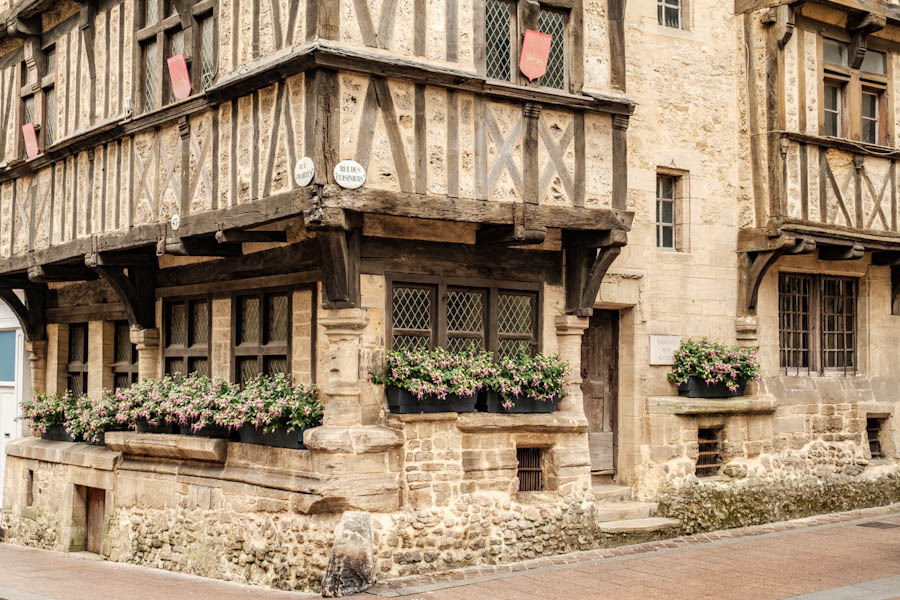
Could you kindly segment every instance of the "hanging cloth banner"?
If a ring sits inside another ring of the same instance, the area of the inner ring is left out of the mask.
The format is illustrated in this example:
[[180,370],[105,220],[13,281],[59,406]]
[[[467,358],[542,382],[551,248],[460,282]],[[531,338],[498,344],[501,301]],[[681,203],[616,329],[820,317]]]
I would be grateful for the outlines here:
[[544,75],[547,69],[548,59],[553,37],[552,35],[542,33],[532,30],[526,30],[524,35],[519,66],[521,72],[531,81]]
[[173,93],[177,99],[182,100],[190,96],[192,88],[184,54],[178,54],[167,59],[167,61]]
[[33,123],[26,123],[22,128],[26,152],[26,153],[29,158],[33,158],[39,154],[39,148],[35,128]]

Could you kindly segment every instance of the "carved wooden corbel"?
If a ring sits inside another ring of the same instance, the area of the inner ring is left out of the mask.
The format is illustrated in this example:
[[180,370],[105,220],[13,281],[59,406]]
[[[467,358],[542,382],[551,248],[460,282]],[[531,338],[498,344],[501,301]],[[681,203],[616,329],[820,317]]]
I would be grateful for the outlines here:
[[832,245],[830,246],[822,246],[818,248],[818,260],[829,261],[857,260],[863,258],[865,254],[865,248],[860,245]]
[[15,315],[23,331],[26,342],[42,341],[46,339],[46,308],[48,291],[46,286],[28,287],[23,289],[25,300],[24,304],[11,288],[0,288],[0,299],[4,300]]
[[850,54],[849,59],[851,68],[858,69],[861,65],[867,49],[867,39],[869,35],[884,28],[886,24],[886,17],[883,15],[877,15],[873,13],[860,13],[860,14],[848,17],[847,26],[847,30],[851,35]]
[[46,266],[33,266],[28,268],[28,277],[31,282],[38,283],[58,282],[89,281],[97,279],[97,275],[91,270],[74,265],[50,265]]
[[566,309],[568,313],[580,316],[590,316],[593,312],[593,306],[605,275],[611,265],[621,252],[621,248],[627,241],[626,232],[619,230],[612,230],[604,232],[591,234],[568,232],[564,235],[564,246],[566,254]]
[[127,268],[126,274],[126,267],[105,265],[93,258],[86,257],[86,264],[96,264],[93,268],[102,279],[107,282],[115,292],[124,307],[129,322],[132,327],[142,329],[151,329],[155,327],[155,282],[156,268],[155,264],[146,263],[137,267]]
[[815,241],[802,238],[796,238],[789,241],[779,248],[756,252],[748,252],[748,270],[746,282],[747,289],[746,298],[746,306],[749,312],[755,311],[758,297],[758,293],[762,280],[770,267],[783,255],[791,255],[808,254],[814,252],[816,248]]

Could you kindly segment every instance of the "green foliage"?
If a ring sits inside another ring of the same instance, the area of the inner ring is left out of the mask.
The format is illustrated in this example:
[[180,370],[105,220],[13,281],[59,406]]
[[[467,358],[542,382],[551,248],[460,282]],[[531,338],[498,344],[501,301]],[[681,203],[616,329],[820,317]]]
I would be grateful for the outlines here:
[[759,381],[760,371],[756,350],[737,346],[729,346],[703,338],[698,340],[690,339],[683,341],[680,347],[675,353],[675,363],[672,370],[668,375],[669,381],[676,385],[685,384],[691,376],[698,377],[708,384],[723,383],[732,391],[736,390],[740,382]]
[[65,424],[67,411],[67,407],[72,405],[71,393],[67,392],[61,397],[54,394],[38,394],[31,398],[25,399],[22,404],[22,419],[28,419],[33,429],[41,434],[45,433],[50,427]]

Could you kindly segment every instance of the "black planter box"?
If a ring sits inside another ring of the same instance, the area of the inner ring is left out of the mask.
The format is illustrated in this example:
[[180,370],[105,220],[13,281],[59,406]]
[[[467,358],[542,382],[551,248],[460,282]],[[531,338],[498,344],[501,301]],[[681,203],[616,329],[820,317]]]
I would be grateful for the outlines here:
[[746,381],[739,381],[737,389],[733,392],[723,383],[708,384],[702,379],[695,376],[691,376],[686,384],[680,384],[678,387],[678,395],[693,398],[725,398],[743,396],[746,388]]
[[503,399],[499,393],[492,391],[487,391],[480,394],[476,405],[476,409],[482,412],[509,414],[544,413],[551,413],[556,411],[558,401],[546,402],[526,397],[517,397],[514,401],[514,406],[507,410],[503,405]]
[[105,433],[109,432],[130,431],[129,429],[125,428],[116,428],[105,431],[100,434],[100,438],[96,441],[92,441],[86,442],[91,445],[100,446],[105,446]]
[[390,413],[403,414],[457,412],[474,412],[477,394],[470,396],[460,396],[453,394],[449,395],[444,399],[433,397],[425,397],[420,401],[410,391],[394,387],[387,387],[386,392]]
[[40,437],[45,440],[54,441],[73,442],[76,440],[69,435],[64,425],[51,425]]
[[199,437],[210,438],[233,439],[231,438],[237,439],[237,436],[232,436],[232,431],[227,427],[216,425],[209,425],[197,430],[195,432],[191,426],[181,426],[182,434]]
[[151,425],[146,419],[142,419],[135,422],[136,431],[139,433],[151,433],[170,434],[179,433],[179,426],[169,423],[161,422],[157,425]]
[[303,432],[308,428],[288,430],[286,426],[280,427],[270,432],[266,432],[249,424],[245,424],[239,430],[241,443],[245,443],[269,446],[274,447],[296,449],[305,449],[306,447],[303,442]]

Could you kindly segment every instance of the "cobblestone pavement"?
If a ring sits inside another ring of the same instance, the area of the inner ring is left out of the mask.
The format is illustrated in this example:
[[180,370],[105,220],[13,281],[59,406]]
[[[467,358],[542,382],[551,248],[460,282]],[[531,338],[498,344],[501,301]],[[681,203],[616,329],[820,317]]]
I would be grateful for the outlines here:
[[[410,600],[509,600],[528,599],[602,600],[709,599],[900,600],[900,504],[887,507],[848,512],[612,549],[594,550],[500,566],[473,567],[446,574],[398,579],[375,587],[369,593],[353,597],[357,600],[377,600],[384,597],[404,597]],[[0,544],[0,600],[170,600],[214,598],[218,600],[298,600],[317,597],[310,594],[280,592],[145,568],[101,561],[84,554],[71,555]]]

